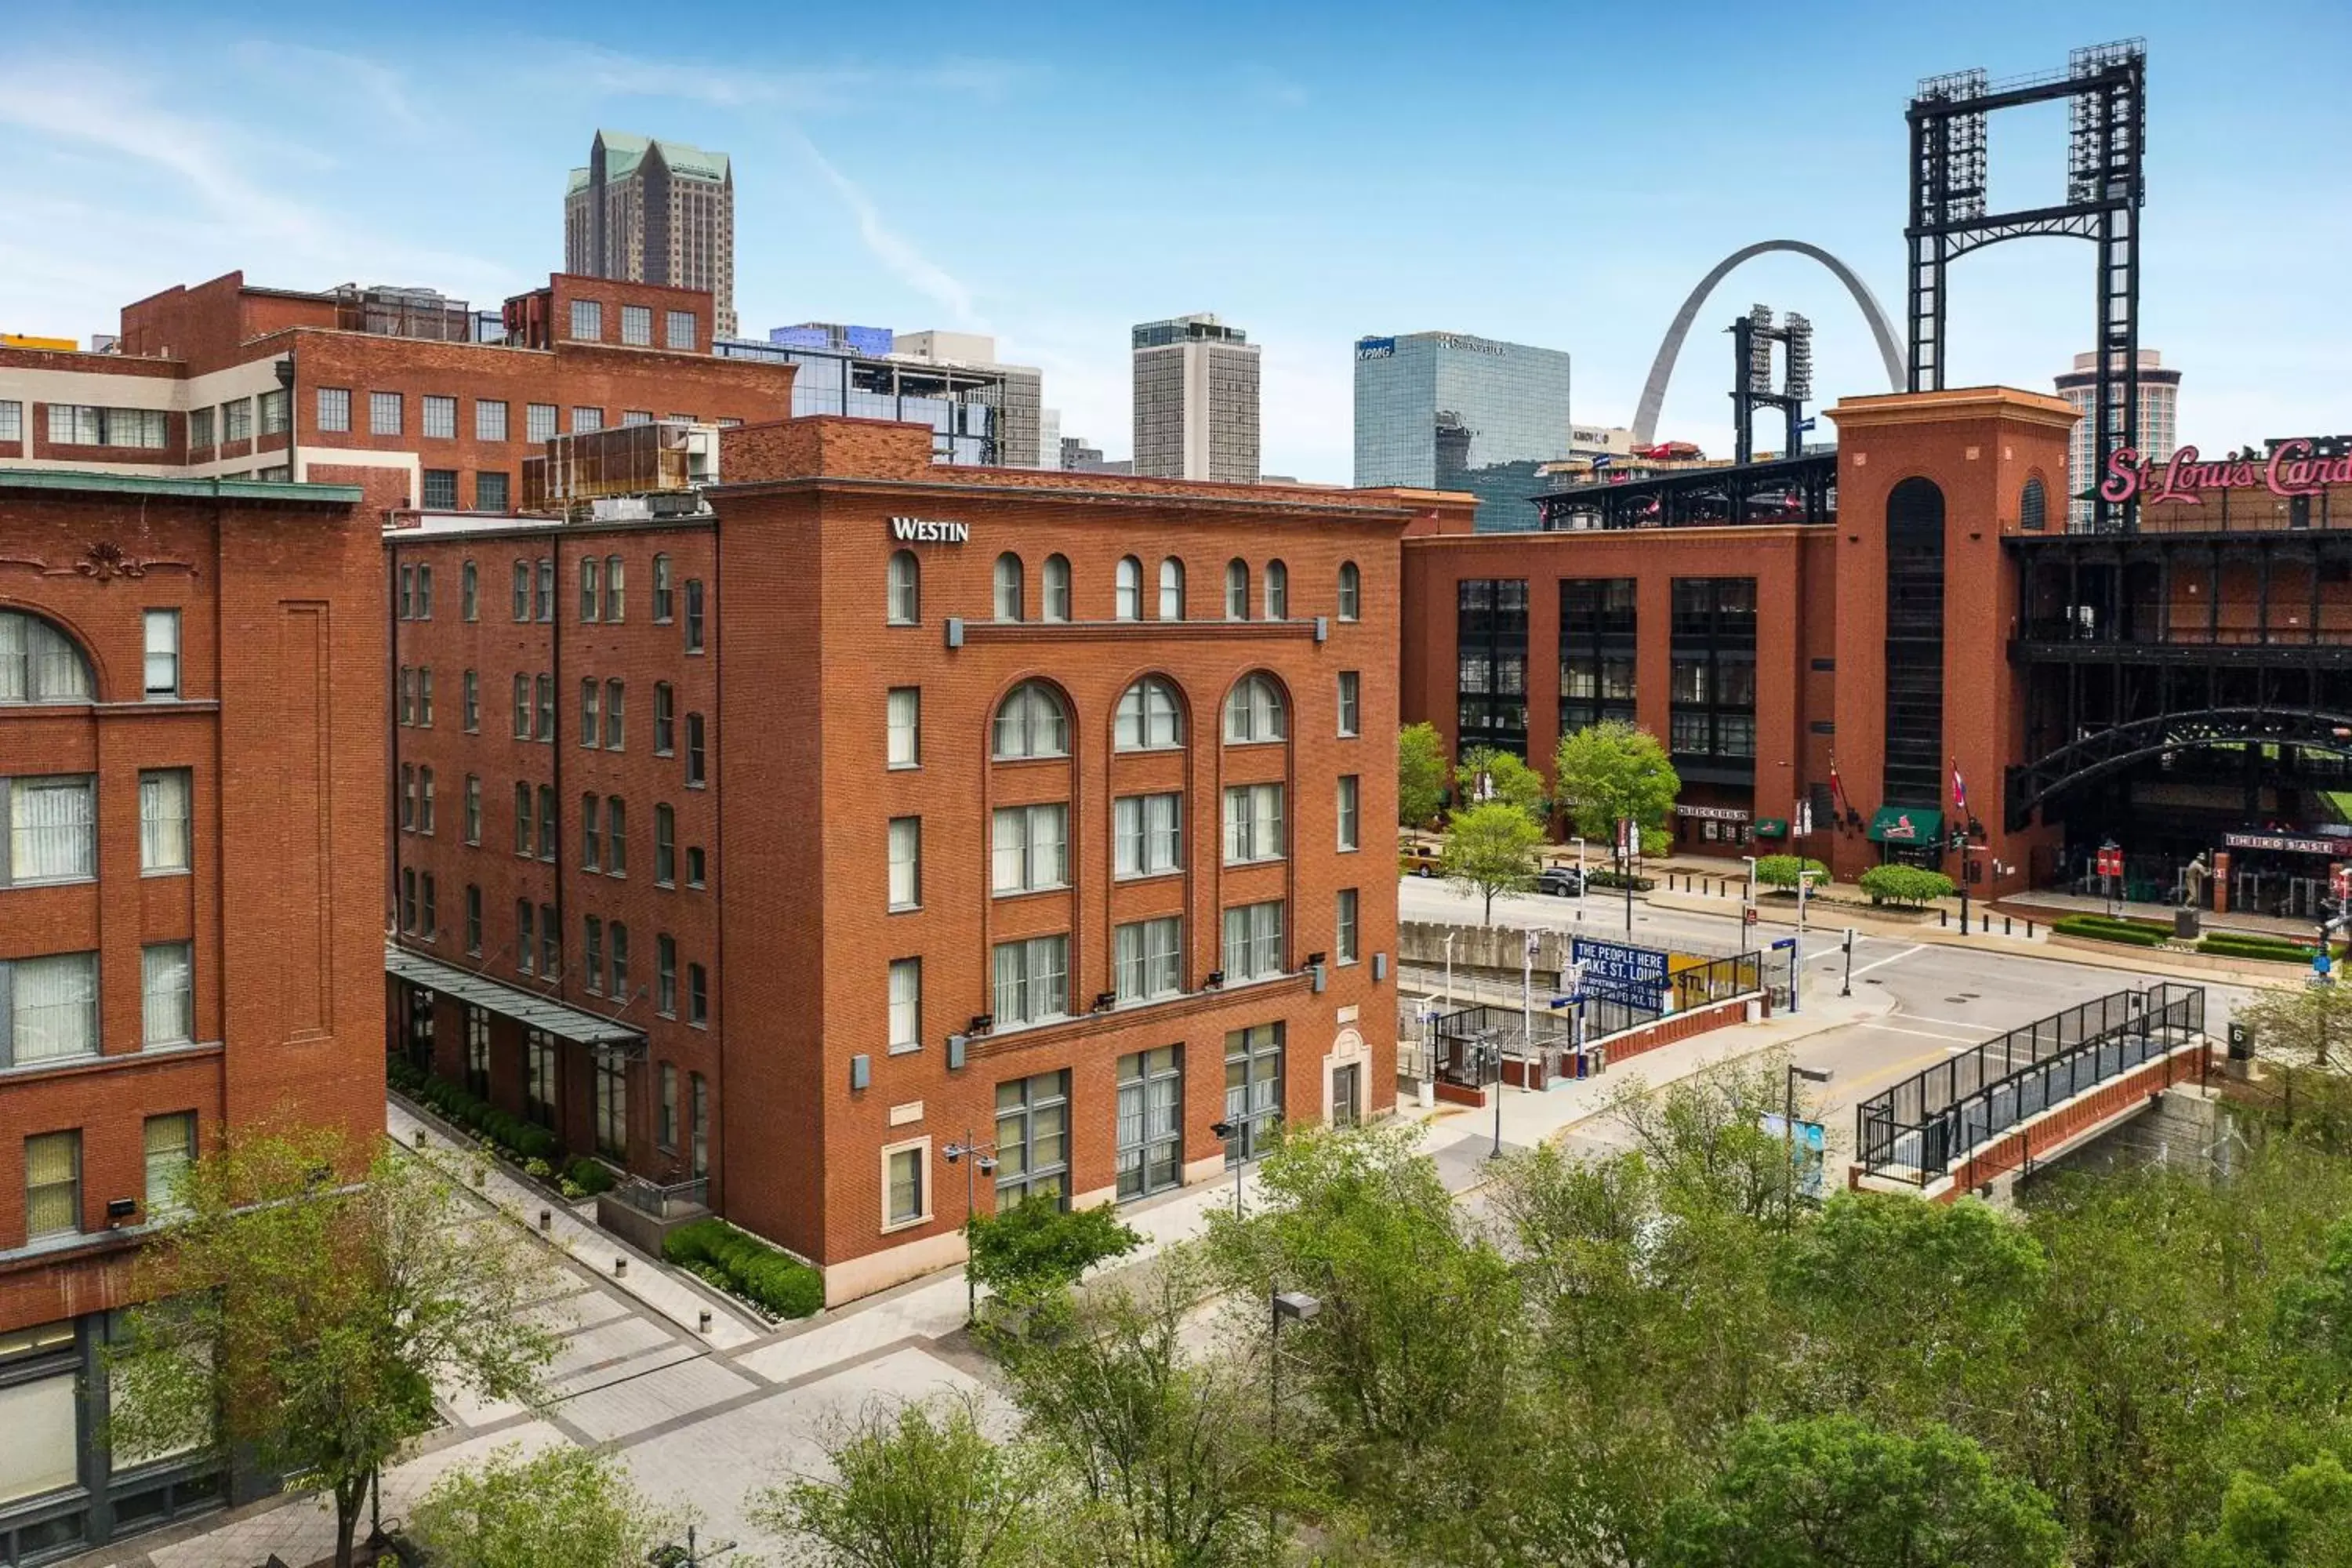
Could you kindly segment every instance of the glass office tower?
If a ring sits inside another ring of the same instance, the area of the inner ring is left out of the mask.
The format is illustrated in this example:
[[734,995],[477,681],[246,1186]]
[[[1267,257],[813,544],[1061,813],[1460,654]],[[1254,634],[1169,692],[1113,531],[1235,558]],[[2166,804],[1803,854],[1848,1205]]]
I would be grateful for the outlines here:
[[1354,483],[1359,486],[1398,485],[1465,491],[1479,496],[1476,527],[1481,531],[1534,531],[1538,521],[1532,499],[1549,487],[1537,468],[1570,455],[1569,353],[1444,331],[1359,339],[1355,352]]

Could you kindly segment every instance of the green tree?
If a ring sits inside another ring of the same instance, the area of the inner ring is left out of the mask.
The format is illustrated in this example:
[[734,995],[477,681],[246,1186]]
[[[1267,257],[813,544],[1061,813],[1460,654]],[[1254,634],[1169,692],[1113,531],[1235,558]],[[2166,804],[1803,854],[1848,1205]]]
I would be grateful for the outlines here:
[[132,1310],[110,1373],[119,1391],[110,1437],[118,1451],[161,1453],[202,1445],[246,1447],[267,1469],[316,1479],[334,1498],[337,1568],[349,1568],[361,1502],[370,1477],[436,1424],[435,1385],[462,1389],[486,1402],[528,1398],[559,1343],[533,1306],[553,1291],[551,1256],[458,1194],[442,1169],[384,1141],[359,1142],[334,1129],[292,1127],[248,1131],[189,1166],[175,1195],[175,1214],[142,1260],[142,1306]]
[[2053,1568],[2063,1560],[2065,1540],[2044,1499],[2024,1481],[1998,1474],[1979,1445],[1948,1428],[1930,1425],[1914,1436],[1887,1433],[1844,1415],[1781,1423],[1752,1423],[1734,1443],[1727,1468],[1703,1495],[1669,1510],[1664,1563],[1675,1568]]
[[975,1213],[967,1223],[972,1279],[997,1298],[1013,1306],[1032,1303],[1073,1286],[1097,1264],[1128,1254],[1141,1245],[1142,1236],[1118,1219],[1111,1204],[1064,1211],[1051,1202],[1022,1202],[993,1215]]
[[1484,898],[1484,921],[1491,924],[1493,898],[1502,892],[1522,892],[1533,888],[1540,868],[1537,852],[1543,840],[1543,832],[1519,807],[1496,800],[1454,812],[1441,858],[1441,871],[1463,894]]
[[2326,1452],[2289,1469],[2273,1484],[2241,1471],[2232,1480],[2221,1504],[2218,1526],[2212,1533],[2193,1542],[2189,1556],[2193,1568],[2346,1568],[2352,1563],[2352,1475],[2334,1453]]
[[1829,869],[1822,861],[1790,854],[1777,854],[1759,858],[1756,862],[1755,874],[1757,883],[1768,889],[1796,889],[1804,872],[1811,871],[1814,885],[1818,886],[1829,880]]
[[944,1396],[929,1404],[869,1407],[830,1445],[831,1477],[797,1476],[752,1494],[746,1511],[754,1523],[784,1540],[788,1561],[813,1568],[1024,1568],[1052,1557],[1051,1542],[1066,1487],[1034,1444],[993,1442],[982,1429],[972,1399]]
[[2352,1149],[2352,977],[2332,983],[2266,990],[2235,1014],[2236,1020],[2251,1026],[2265,1076],[2278,1081],[2291,1127],[2333,1150]]
[[526,1458],[519,1445],[501,1447],[478,1468],[450,1471],[436,1483],[410,1515],[408,1532],[439,1568],[642,1568],[651,1552],[684,1531],[684,1520],[657,1510],[631,1483],[617,1458],[566,1445]]
[[1456,798],[1470,806],[1491,801],[1510,805],[1523,811],[1540,831],[1549,826],[1549,813],[1541,775],[1516,753],[1480,746],[1464,753],[1455,771]]
[[1874,904],[1891,904],[1916,908],[1952,894],[1955,885],[1947,874],[1891,861],[1863,871],[1857,884]]
[[1424,721],[1403,727],[1398,734],[1398,807],[1400,825],[1412,827],[1424,826],[1435,820],[1444,803],[1446,776],[1442,739],[1433,724]]
[[1562,736],[1556,753],[1555,784],[1559,800],[1580,835],[1595,843],[1614,845],[1617,821],[1630,816],[1644,835],[1646,853],[1649,833],[1664,834],[1665,817],[1679,793],[1680,781],[1658,739],[1629,723],[1612,720]]

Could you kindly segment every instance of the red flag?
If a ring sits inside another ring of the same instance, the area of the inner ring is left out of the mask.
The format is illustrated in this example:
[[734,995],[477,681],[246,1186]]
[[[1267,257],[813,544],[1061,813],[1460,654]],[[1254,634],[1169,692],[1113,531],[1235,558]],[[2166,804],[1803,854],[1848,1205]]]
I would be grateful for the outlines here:
[[1965,818],[1967,812],[1967,793],[1965,781],[1958,763],[1955,758],[1952,766],[1952,793],[1956,816]]

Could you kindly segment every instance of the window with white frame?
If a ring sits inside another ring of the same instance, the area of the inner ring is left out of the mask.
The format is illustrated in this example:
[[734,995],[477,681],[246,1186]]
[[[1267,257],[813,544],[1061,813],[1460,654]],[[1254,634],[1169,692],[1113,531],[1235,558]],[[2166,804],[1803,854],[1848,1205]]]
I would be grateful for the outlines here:
[[993,721],[992,756],[1000,761],[1066,756],[1067,752],[1067,712],[1058,694],[1044,682],[1031,680],[1015,687],[1001,703]]
[[351,389],[321,386],[315,390],[315,424],[320,432],[344,433],[351,429]]
[[526,439],[532,444],[543,443],[554,437],[558,431],[558,406],[551,404],[529,403],[526,406]]
[[421,398],[421,435],[427,438],[455,439],[457,432],[457,400],[452,395],[424,395]]
[[996,944],[992,952],[992,1017],[997,1027],[1045,1022],[1067,1016],[1067,935],[1053,935]]
[[1277,782],[1229,787],[1223,791],[1225,861],[1229,865],[1279,859],[1285,854],[1284,786]]
[[185,942],[150,943],[142,947],[142,1045],[151,1047],[189,1043],[194,1037],[192,944]]
[[889,689],[887,700],[887,749],[886,764],[891,768],[913,768],[919,766],[920,759],[919,732],[920,691],[919,688],[903,687]]
[[475,438],[478,441],[504,442],[508,439],[509,423],[509,405],[506,401],[477,398],[476,403]]
[[95,1056],[99,1053],[98,955],[95,951],[46,955],[0,963],[8,981],[6,1010],[0,1013],[0,1066],[22,1067]]
[[655,848],[654,876],[656,885],[667,888],[676,886],[677,849],[675,809],[666,802],[656,805],[654,836]]
[[928,1174],[925,1163],[929,1151],[927,1140],[911,1144],[887,1148],[884,1152],[884,1228],[919,1224],[929,1216],[927,1200]]
[[1229,562],[1225,575],[1225,618],[1231,622],[1249,619],[1249,571],[1245,562],[1237,558]]
[[574,300],[569,302],[570,337],[576,341],[596,342],[603,339],[603,316],[601,301]]
[[921,962],[919,957],[891,960],[888,970],[888,1051],[895,1055],[920,1049],[921,1043]]
[[666,346],[672,350],[692,352],[698,346],[697,314],[690,310],[672,310],[665,311]]
[[253,406],[250,399],[239,398],[219,405],[223,440],[228,442],[249,441],[253,434]]
[[571,410],[570,429],[572,434],[594,433],[604,427],[604,410],[601,406],[575,405]]
[[1155,876],[1181,869],[1182,795],[1171,793],[1120,797],[1114,802],[1115,875],[1122,878]]
[[1284,942],[1284,905],[1280,900],[1226,909],[1223,912],[1223,951],[1221,963],[1227,983],[1273,977],[1283,973]]
[[[215,411],[209,407],[192,409],[188,417],[188,446],[192,453],[207,449],[215,446]],[[5,418],[5,410],[20,406],[15,404],[0,405],[0,418]],[[0,440],[11,440],[4,426],[0,426]]]
[[675,937],[669,932],[658,932],[656,939],[656,1011],[664,1016],[675,1018],[677,1008],[677,952]]
[[1360,618],[1360,573],[1354,562],[1342,563],[1339,570],[1337,605],[1338,619],[1343,622],[1355,622]]
[[579,618],[584,623],[592,623],[600,619],[602,605],[601,583],[602,563],[600,558],[592,555],[583,558],[579,563]]
[[143,1217],[151,1221],[180,1213],[179,1184],[195,1155],[196,1116],[193,1110],[146,1117],[143,1123],[144,1185]]
[[1286,564],[1278,560],[1268,563],[1263,576],[1264,618],[1274,621],[1287,619],[1287,576]]
[[92,700],[95,687],[90,665],[72,638],[49,622],[22,612],[0,610],[0,704],[86,703]]
[[920,846],[921,819],[918,816],[905,816],[890,819],[887,831],[887,908],[893,911],[919,908],[921,900]]
[[652,310],[650,307],[624,304],[621,310],[621,341],[626,346],[651,346],[653,339],[652,325]]
[[998,808],[992,814],[992,891],[1000,895],[1058,889],[1067,886],[1067,806],[1063,803]]
[[1337,795],[1337,847],[1343,851],[1358,850],[1360,843],[1360,784],[1359,775],[1350,774],[1339,776]]
[[1118,925],[1114,931],[1115,992],[1118,1001],[1122,1004],[1175,996],[1181,993],[1181,920],[1171,916]]
[[900,550],[894,552],[888,561],[887,590],[887,619],[890,625],[914,625],[919,621],[920,577],[919,562],[912,551]]
[[1005,552],[997,557],[993,569],[993,618],[1001,622],[1020,622],[1023,618],[1023,563],[1019,555]]
[[1131,684],[1122,695],[1115,711],[1114,748],[1123,752],[1177,748],[1183,743],[1181,711],[1175,689],[1165,679],[1148,676]]
[[287,427],[288,392],[278,389],[262,392],[257,399],[259,433],[263,435],[285,434]]
[[1279,741],[1286,736],[1286,715],[1282,695],[1269,678],[1255,674],[1239,682],[1228,696],[1224,710],[1224,740],[1229,743],[1253,743]]
[[667,553],[656,553],[653,558],[652,583],[652,618],[657,624],[668,624],[673,618],[673,581],[671,562]]
[[606,623],[620,623],[625,619],[625,560],[619,554],[607,555],[605,562],[604,618]]
[[[41,1133],[25,1140],[26,1236],[28,1240],[77,1233],[82,1229],[82,1153],[79,1130]],[[68,1426],[66,1447],[69,1455],[74,1446]]]
[[52,403],[47,405],[48,440],[54,445],[94,446],[160,449],[168,446],[168,423],[165,410],[73,405]]
[[1360,734],[1360,677],[1359,671],[1339,671],[1337,682],[1338,734],[1342,737],[1354,737]]
[[1066,623],[1071,619],[1071,569],[1066,558],[1057,553],[1048,557],[1043,568],[1041,618],[1046,622]]
[[1335,948],[1337,963],[1345,964],[1355,963],[1359,959],[1359,923],[1360,901],[1358,889],[1342,889],[1337,892]]
[[1158,593],[1158,618],[1164,621],[1181,621],[1185,617],[1184,564],[1175,557],[1163,558],[1159,568]]
[[624,427],[649,425],[655,421],[651,410],[624,409],[621,423]]
[[181,612],[176,609],[150,609],[144,611],[144,695],[148,700],[174,700],[181,695]]
[[12,885],[86,880],[97,874],[96,805],[95,779],[89,774],[21,777],[7,781],[8,833],[6,859],[0,863],[0,881]]
[[142,871],[147,873],[187,871],[190,868],[192,805],[192,773],[188,769],[143,770],[139,776],[142,838]]
[[370,414],[370,433],[378,436],[396,436],[402,434],[404,420],[404,395],[397,392],[373,391],[369,394]]
[[1123,621],[1132,621],[1141,618],[1142,567],[1139,558],[1129,556],[1120,559],[1115,570],[1115,618]]

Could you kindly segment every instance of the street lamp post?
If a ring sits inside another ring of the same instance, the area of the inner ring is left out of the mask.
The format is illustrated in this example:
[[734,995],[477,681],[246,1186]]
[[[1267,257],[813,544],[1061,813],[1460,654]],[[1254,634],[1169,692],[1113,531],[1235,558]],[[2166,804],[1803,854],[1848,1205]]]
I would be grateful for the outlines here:
[[1793,1016],[1801,1011],[1801,995],[1803,955],[1802,951],[1802,939],[1806,931],[1806,916],[1809,890],[1811,880],[1819,874],[1811,868],[1801,867],[1799,876],[1797,921],[1795,932],[1791,939],[1790,1012]]
[[1784,1131],[1787,1140],[1789,1184],[1788,1197],[1784,1211],[1784,1226],[1792,1215],[1796,1194],[1796,1169],[1794,1135],[1795,1086],[1799,1078],[1814,1084],[1827,1084],[1834,1075],[1831,1069],[1808,1068],[1790,1062],[1788,1067],[1785,1079]]
[[646,1559],[649,1568],[703,1568],[707,1553],[710,1561],[737,1550],[737,1543],[731,1541],[702,1545],[698,1542],[696,1526],[689,1524],[687,1531],[687,1541],[682,1547],[675,1543],[665,1544],[649,1552]]
[[1746,895],[1740,910],[1741,938],[1743,944],[1748,941],[1748,926],[1757,904],[1757,876],[1758,856],[1742,856],[1742,859],[1748,868],[1748,877]]
[[1234,1198],[1234,1216],[1237,1221],[1244,1217],[1243,1192],[1243,1162],[1233,1142],[1240,1136],[1241,1128],[1232,1121],[1221,1121],[1212,1124],[1210,1130],[1213,1135],[1226,1144],[1228,1161],[1233,1164],[1235,1175]]
[[1853,958],[1855,932],[1854,928],[1847,927],[1844,932],[1843,947],[1844,956],[1844,969],[1841,997],[1850,998],[1852,994],[1851,985],[1853,974]]
[[1502,1050],[1497,1031],[1489,1028],[1481,1031],[1475,1037],[1482,1047],[1482,1055],[1490,1060],[1493,1070],[1493,1095],[1496,1114],[1494,1142],[1489,1159],[1502,1158]]
[[996,1167],[995,1144],[981,1145],[975,1142],[971,1130],[967,1128],[962,1142],[950,1143],[941,1151],[943,1158],[951,1166],[963,1163],[967,1181],[967,1195],[965,1230],[967,1244],[967,1327],[976,1322],[976,1281],[972,1274],[971,1250],[976,1200],[976,1174],[993,1173]]
[[[1304,1291],[1275,1292],[1271,1298],[1269,1373],[1269,1447],[1278,1447],[1279,1396],[1279,1331],[1285,1319],[1302,1323],[1316,1318],[1322,1307],[1319,1299]],[[1268,1506],[1268,1534],[1272,1537],[1277,1531],[1278,1505]]]

